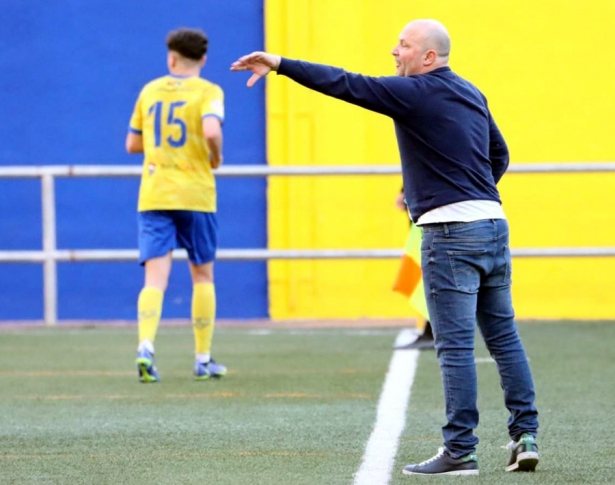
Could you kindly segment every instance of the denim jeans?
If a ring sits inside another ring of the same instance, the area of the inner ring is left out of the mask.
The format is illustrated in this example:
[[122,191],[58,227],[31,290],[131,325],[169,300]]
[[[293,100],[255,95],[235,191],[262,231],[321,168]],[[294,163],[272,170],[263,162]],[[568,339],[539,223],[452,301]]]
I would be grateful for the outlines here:
[[510,413],[508,424],[509,436],[517,441],[523,432],[536,436],[538,425],[538,414],[534,404],[535,392],[529,364],[515,324],[511,295],[511,261],[507,220],[501,219],[470,222],[428,224],[423,226],[422,255],[423,278],[429,314],[435,337],[435,344],[443,382],[447,423],[443,428],[444,444],[454,459],[475,451],[478,441],[473,432],[479,421],[477,402],[477,381],[474,353],[475,328],[477,323],[487,348],[498,367],[506,406]]

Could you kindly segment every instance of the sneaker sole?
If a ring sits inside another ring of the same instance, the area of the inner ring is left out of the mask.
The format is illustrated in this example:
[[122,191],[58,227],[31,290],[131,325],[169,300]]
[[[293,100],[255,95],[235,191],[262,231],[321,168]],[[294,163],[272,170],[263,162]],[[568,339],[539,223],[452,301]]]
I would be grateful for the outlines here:
[[416,472],[408,471],[404,469],[403,472],[404,475],[414,475],[433,476],[437,475],[438,476],[442,475],[457,476],[475,476],[479,475],[479,470],[461,470],[453,471],[438,473],[420,473]]
[[151,368],[152,364],[151,359],[143,358],[138,358],[136,361],[138,367],[139,373],[140,371],[139,381],[143,383],[154,383],[159,382],[159,379],[155,376],[149,373],[148,368]]
[[220,373],[208,375],[200,376],[194,376],[194,379],[198,381],[208,380],[209,378],[218,379],[226,375],[226,372],[223,373]]
[[509,466],[504,470],[507,472],[534,472],[539,461],[538,454],[535,452],[525,452],[519,454],[516,462]]

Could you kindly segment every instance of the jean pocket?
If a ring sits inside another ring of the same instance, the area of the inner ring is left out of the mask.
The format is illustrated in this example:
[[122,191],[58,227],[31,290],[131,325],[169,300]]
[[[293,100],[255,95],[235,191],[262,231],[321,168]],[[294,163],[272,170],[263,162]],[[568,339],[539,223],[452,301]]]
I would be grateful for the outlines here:
[[488,252],[483,249],[476,249],[474,250],[448,250],[447,252],[455,285],[458,291],[472,294],[477,293],[480,285],[480,260]]
[[512,285],[512,261],[510,252],[509,248],[506,244],[503,248],[504,265],[503,278],[503,283],[507,285]]

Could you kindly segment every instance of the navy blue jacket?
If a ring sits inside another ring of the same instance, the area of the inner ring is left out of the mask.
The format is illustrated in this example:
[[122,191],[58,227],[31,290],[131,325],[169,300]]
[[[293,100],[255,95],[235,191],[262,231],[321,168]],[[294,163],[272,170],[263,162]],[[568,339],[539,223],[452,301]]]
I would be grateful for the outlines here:
[[469,200],[491,200],[501,203],[496,185],[508,167],[509,156],[506,144],[489,111],[486,98],[475,86],[457,75],[448,67],[442,67],[428,73],[406,77],[395,76],[373,77],[350,73],[342,69],[324,65],[283,58],[277,72],[311,89],[393,118],[402,164],[404,191],[410,212],[415,222],[426,212],[444,205]]

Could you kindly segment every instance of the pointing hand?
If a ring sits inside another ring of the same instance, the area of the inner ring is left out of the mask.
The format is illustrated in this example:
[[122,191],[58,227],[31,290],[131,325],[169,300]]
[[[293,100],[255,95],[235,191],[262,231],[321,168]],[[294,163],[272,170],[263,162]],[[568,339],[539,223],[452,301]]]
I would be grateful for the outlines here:
[[247,87],[252,87],[260,78],[265,76],[272,71],[277,71],[281,61],[281,56],[269,54],[264,52],[254,52],[240,58],[231,65],[231,71],[250,71],[254,74],[249,79],[247,83]]

